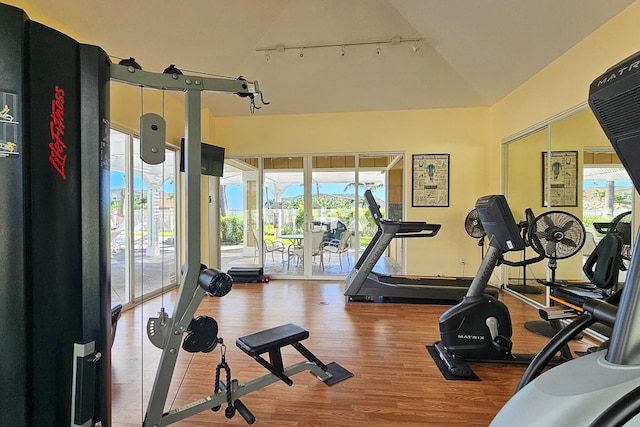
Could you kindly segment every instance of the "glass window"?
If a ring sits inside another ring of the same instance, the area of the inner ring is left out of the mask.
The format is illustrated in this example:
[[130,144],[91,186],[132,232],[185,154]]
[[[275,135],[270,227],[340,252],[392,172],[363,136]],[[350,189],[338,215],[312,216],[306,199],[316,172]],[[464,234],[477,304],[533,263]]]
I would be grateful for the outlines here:
[[[221,217],[222,267],[225,271],[234,266],[261,265],[265,273],[270,276],[289,275],[306,277],[348,274],[360,252],[369,242],[377,229],[363,196],[365,190],[370,188],[383,210],[395,219],[403,219],[403,154],[340,154],[231,159],[225,161],[224,176],[221,180]],[[394,243],[386,255],[402,263],[402,245]],[[324,251],[315,248],[314,232],[323,232],[322,247],[332,246]],[[304,240],[312,243],[308,251]]]
[[132,302],[143,296],[156,293],[162,289],[176,284],[176,240],[176,195],[175,190],[176,154],[174,150],[166,149],[165,162],[158,165],[148,165],[140,160],[140,138],[115,130],[111,130],[111,253],[112,301],[124,304]]

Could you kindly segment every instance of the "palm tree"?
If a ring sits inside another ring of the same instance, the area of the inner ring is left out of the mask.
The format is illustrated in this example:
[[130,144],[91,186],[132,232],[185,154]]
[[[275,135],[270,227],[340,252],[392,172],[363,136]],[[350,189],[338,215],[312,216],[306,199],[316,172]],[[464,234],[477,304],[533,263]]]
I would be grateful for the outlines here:
[[374,182],[362,182],[356,183],[358,184],[351,182],[353,183],[348,183],[343,190],[345,192],[349,191],[352,187],[355,187],[369,189],[373,192],[376,190],[384,187],[384,183]]
[[220,215],[222,216],[226,216],[227,214],[228,203],[227,198],[226,189],[226,185],[222,184],[220,186]]
[[[343,191],[346,192],[355,187],[361,188],[368,189],[374,192],[378,189],[384,188],[384,184],[377,182],[361,182],[357,183],[348,183],[345,187]],[[366,205],[366,200],[363,196],[360,200],[360,206],[364,208]]]

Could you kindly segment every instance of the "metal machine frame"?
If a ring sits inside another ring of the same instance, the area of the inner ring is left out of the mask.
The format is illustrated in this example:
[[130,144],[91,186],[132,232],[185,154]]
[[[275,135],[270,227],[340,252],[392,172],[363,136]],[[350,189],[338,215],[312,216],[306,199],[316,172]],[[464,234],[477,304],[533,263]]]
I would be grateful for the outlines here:
[[[172,317],[162,311],[159,318],[149,319],[148,329],[150,340],[163,349],[146,413],[143,426],[165,426],[181,420],[204,410],[219,406],[228,402],[227,387],[231,389],[232,400],[282,380],[277,376],[271,373],[242,384],[235,381],[225,385],[225,389],[165,413],[164,409],[183,336],[208,289],[198,281],[201,267],[200,237],[201,233],[200,202],[200,192],[201,154],[200,150],[201,130],[201,96],[203,92],[216,92],[229,93],[250,97],[251,107],[256,108],[254,96],[261,95],[257,81],[238,80],[147,72],[132,66],[113,64],[111,68],[111,80],[127,84],[164,90],[183,91],[185,95],[185,203],[187,207],[185,217],[186,247],[186,261],[175,308]],[[284,368],[283,373],[288,376],[308,370],[323,381],[332,376],[312,361],[304,361]]]

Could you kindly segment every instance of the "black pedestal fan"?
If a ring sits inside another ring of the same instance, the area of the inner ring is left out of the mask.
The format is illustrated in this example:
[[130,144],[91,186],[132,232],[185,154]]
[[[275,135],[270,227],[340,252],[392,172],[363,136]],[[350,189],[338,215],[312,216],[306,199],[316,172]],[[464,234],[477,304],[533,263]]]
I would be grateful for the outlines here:
[[481,248],[481,262],[484,257],[484,237],[487,235],[480,221],[479,216],[476,209],[472,209],[467,215],[465,219],[465,230],[470,237],[474,238],[479,239],[478,244]]
[[[537,216],[530,226],[529,233],[538,237],[531,241],[533,249],[548,259],[548,267],[551,271],[551,283],[555,283],[556,278],[557,260],[568,258],[580,252],[585,242],[586,232],[582,222],[575,216],[569,213],[561,211],[550,211]],[[525,327],[532,332],[548,337],[555,335],[554,327],[547,321],[533,321],[525,323]]]

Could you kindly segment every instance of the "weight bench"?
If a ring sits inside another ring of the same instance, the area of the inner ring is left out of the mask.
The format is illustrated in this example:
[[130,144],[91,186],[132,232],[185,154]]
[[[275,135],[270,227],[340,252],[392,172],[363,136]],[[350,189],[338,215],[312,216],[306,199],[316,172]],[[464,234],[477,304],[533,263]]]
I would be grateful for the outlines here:
[[[304,346],[299,342],[309,338],[309,331],[295,324],[285,324],[276,327],[250,334],[237,338],[236,343],[237,347],[250,356],[270,372],[262,376],[242,383],[235,379],[230,379],[230,370],[225,361],[225,349],[222,350],[222,361],[216,370],[216,384],[213,394],[162,414],[162,425],[168,425],[184,419],[207,409],[217,411],[226,403],[225,416],[231,419],[236,412],[240,414],[248,424],[253,424],[255,417],[240,399],[247,394],[260,390],[272,384],[282,381],[290,386],[294,383],[290,377],[301,372],[309,371],[327,386],[331,386],[354,375],[333,361],[326,365],[322,362]],[[281,349],[289,345],[293,346],[306,359],[285,367],[283,363]],[[223,368],[227,373],[226,381],[218,383],[220,379],[218,370]],[[269,357],[269,362],[262,356],[267,353]],[[216,342],[222,343],[221,339],[216,338]]]
[[[332,374],[328,373],[328,367],[304,346],[299,342],[309,337],[309,332],[305,329],[297,325],[290,323],[237,338],[236,345],[244,352],[251,357],[277,377],[290,386],[294,383],[285,372],[281,351],[282,348],[291,345],[311,363],[314,364],[327,374],[318,378],[324,381],[332,377]],[[261,355],[265,353],[269,353],[269,361],[265,360]]]

